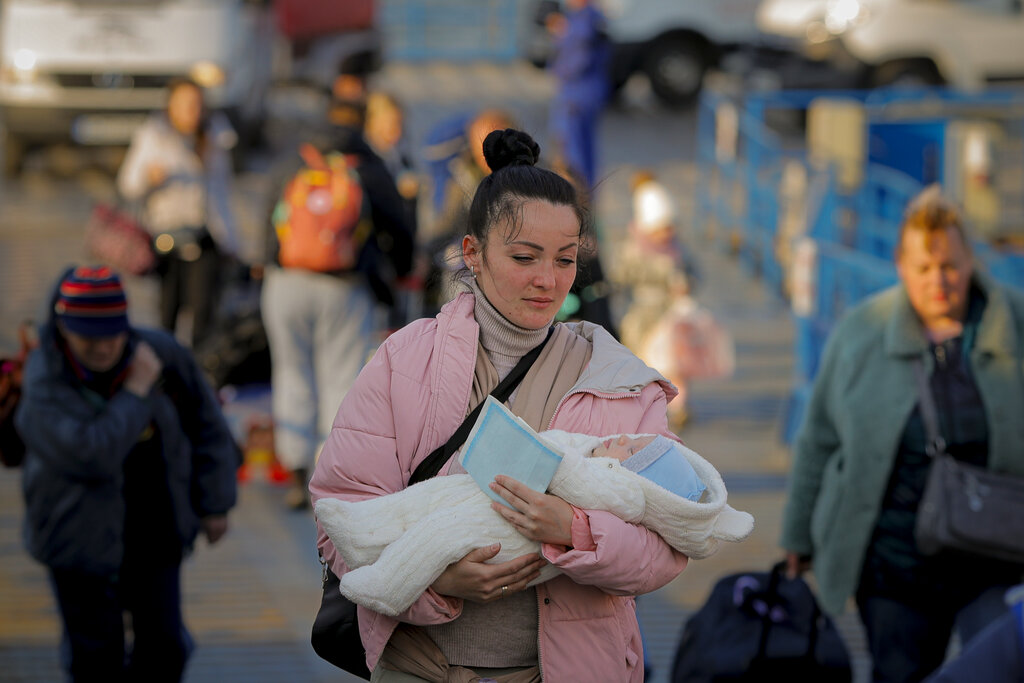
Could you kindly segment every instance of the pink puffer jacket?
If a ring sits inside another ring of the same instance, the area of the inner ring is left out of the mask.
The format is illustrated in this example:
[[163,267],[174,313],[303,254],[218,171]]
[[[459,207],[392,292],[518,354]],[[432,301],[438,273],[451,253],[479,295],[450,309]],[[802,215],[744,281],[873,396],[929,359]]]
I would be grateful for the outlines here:
[[[436,319],[418,320],[388,338],[362,372],[341,406],[309,487],[314,501],[324,497],[358,500],[402,490],[418,463],[451,436],[463,419],[469,401],[478,335],[472,294],[464,293],[444,307]],[[678,575],[688,561],[647,528],[627,523],[604,511],[583,511],[572,524],[573,548],[545,545],[541,552],[565,574],[538,586],[540,666],[546,681],[640,682],[643,678],[642,649],[633,596],[659,589]],[[666,426],[666,404],[676,393],[672,386],[599,327],[582,322],[571,329],[594,342],[592,358],[575,387],[562,400],[549,427],[595,435],[618,433],[661,433],[675,438]],[[446,623],[461,615],[462,601],[427,591],[399,619],[420,625]],[[368,665],[372,671],[398,621],[359,607],[359,623]],[[345,573],[346,567],[321,527],[318,538],[319,549],[337,575]]]

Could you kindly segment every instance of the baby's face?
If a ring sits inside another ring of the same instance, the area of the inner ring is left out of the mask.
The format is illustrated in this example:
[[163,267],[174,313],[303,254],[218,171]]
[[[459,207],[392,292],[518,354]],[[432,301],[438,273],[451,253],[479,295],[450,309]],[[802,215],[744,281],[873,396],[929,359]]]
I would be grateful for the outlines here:
[[655,437],[654,435],[632,438],[626,435],[622,435],[615,439],[608,439],[591,451],[590,457],[609,457],[617,459],[621,462],[626,459],[652,442]]

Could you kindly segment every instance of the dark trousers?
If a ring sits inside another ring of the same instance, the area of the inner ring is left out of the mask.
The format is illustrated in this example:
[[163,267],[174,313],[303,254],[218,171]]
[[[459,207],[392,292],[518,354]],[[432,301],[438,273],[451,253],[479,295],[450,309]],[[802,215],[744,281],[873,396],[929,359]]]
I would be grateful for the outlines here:
[[906,604],[892,598],[858,592],[857,602],[873,661],[872,680],[878,683],[911,683],[923,680],[943,663],[954,627],[965,645],[990,623],[1006,613],[1007,608],[1002,598],[1009,586],[1000,586],[987,590],[966,605],[952,603],[942,595],[937,595],[927,604]]
[[[123,572],[116,578],[58,569],[51,570],[51,581],[64,626],[61,654],[62,663],[72,683],[133,683],[138,682],[175,683],[181,679],[187,659],[193,648],[193,642],[184,625],[181,609],[180,565],[169,566],[147,566]],[[126,647],[124,611],[130,613],[132,638],[131,647]]]
[[191,344],[194,348],[210,334],[219,293],[220,256],[209,237],[202,244],[201,251],[197,259],[192,261],[183,260],[175,252],[164,257],[159,268],[161,279],[160,309],[162,327],[174,332],[180,310],[187,309],[192,313],[192,327]]

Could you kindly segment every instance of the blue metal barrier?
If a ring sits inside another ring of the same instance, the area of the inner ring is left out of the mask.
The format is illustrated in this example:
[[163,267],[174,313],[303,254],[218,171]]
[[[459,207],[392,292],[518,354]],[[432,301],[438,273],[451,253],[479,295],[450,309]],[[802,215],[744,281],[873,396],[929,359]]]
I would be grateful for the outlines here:
[[741,224],[742,207],[745,202],[745,193],[740,193],[742,173],[736,157],[720,154],[718,147],[717,114],[719,107],[728,104],[737,105],[732,99],[711,89],[703,89],[699,100],[697,120],[697,157],[701,171],[697,177],[694,225],[703,228],[703,233],[708,235],[723,248],[729,248]]
[[[928,157],[930,145],[945,144],[946,124],[954,117],[965,116],[1000,119],[1024,129],[1024,91],[1003,89],[972,93],[943,89],[894,89],[870,91],[785,91],[730,97],[706,88],[702,94],[698,116],[697,228],[714,223],[717,242],[733,246],[731,237],[740,237],[739,259],[748,272],[759,274],[770,288],[779,293],[785,275],[778,258],[780,186],[784,163],[794,159],[808,166],[802,144],[797,149],[768,125],[774,110],[804,111],[817,98],[838,98],[865,102],[869,151],[860,186],[852,193],[840,187],[835,169],[812,170],[809,186],[806,231],[817,243],[815,311],[809,316],[796,318],[794,389],[782,428],[784,441],[789,442],[798,428],[828,333],[843,312],[867,296],[898,281],[893,259],[898,232],[907,204],[923,188],[922,180],[943,178]],[[1003,251],[978,242],[973,247],[980,266],[1001,282],[1024,289],[1024,253]],[[737,107],[736,158],[722,159],[716,144],[716,110],[728,101]],[[1024,200],[1019,208],[1024,223]]]
[[519,56],[520,7],[516,0],[379,0],[377,24],[385,38],[384,48],[388,59],[405,60],[443,60],[462,61],[475,60],[508,61]]
[[907,205],[923,188],[921,184],[909,176],[897,170],[876,164],[867,164],[861,189],[857,194],[854,204],[857,220],[853,243],[857,250],[888,260],[894,254],[900,225]]
[[834,243],[817,242],[815,309],[811,316],[794,316],[795,330],[795,367],[794,388],[783,417],[782,438],[785,443],[790,443],[798,430],[810,396],[813,382],[823,350],[833,326],[847,309],[871,295],[896,283],[898,278],[891,260],[881,258]]
[[983,269],[997,281],[1019,289],[1024,290],[1024,252],[1018,251],[1014,252],[998,250],[990,245],[976,243],[973,248],[976,260]]

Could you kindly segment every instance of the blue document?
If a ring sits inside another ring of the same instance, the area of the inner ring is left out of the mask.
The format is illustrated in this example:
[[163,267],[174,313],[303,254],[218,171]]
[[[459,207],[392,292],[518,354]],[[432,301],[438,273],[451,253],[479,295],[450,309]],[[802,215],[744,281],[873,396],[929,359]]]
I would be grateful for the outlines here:
[[562,454],[545,441],[527,424],[489,395],[460,455],[460,462],[484,492],[496,501],[509,505],[488,487],[498,474],[512,477],[538,492],[545,492],[561,461]]

